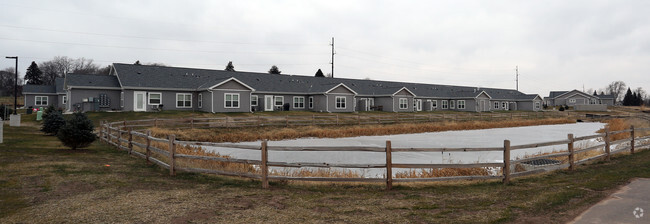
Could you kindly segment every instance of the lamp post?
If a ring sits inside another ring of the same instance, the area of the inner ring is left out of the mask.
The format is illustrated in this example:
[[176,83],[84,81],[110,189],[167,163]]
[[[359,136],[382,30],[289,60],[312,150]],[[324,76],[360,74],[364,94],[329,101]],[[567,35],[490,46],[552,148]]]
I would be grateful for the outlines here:
[[14,115],[18,114],[17,113],[17,90],[18,72],[18,56],[10,57],[8,56],[5,58],[10,59],[15,59],[16,66],[15,67],[15,77],[14,94]]

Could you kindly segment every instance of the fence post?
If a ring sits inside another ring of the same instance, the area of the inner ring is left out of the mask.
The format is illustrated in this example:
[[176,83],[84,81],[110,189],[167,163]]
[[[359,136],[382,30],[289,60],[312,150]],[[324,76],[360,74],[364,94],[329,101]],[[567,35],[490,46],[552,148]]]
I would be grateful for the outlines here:
[[266,139],[261,144],[261,158],[262,184],[262,188],[267,189],[269,188],[268,175],[268,168],[267,164],[268,160],[268,153],[267,148],[268,144]]
[[118,138],[117,136],[118,151],[119,150],[123,149],[121,148],[122,144],[121,146],[122,142],[121,144],[122,132],[122,128],[118,126],[117,131]]
[[123,126],[126,131],[126,127],[127,125],[126,120],[123,120]]
[[357,114],[357,117],[358,125],[361,125],[361,121],[360,114]]
[[129,131],[128,146],[129,150],[128,153],[131,154],[133,149],[133,137],[132,130],[133,132],[133,127],[129,127]]
[[191,128],[192,129],[194,129],[194,118],[190,118]]
[[606,161],[610,161],[611,158],[609,157],[611,156],[610,151],[610,139],[609,128],[606,127],[605,130],[605,145],[606,157]]
[[154,118],[154,127],[157,127],[157,118]]
[[151,164],[150,160],[149,158],[151,153],[150,150],[151,141],[150,137],[151,135],[151,131],[149,130],[147,130],[146,143],[146,158],[147,164]]
[[288,127],[289,125],[289,115],[286,115],[285,118],[286,123],[285,126]]
[[504,184],[508,184],[510,181],[510,141],[508,140],[504,140],[504,149],[503,160],[504,164],[503,173],[504,176],[503,181]]
[[112,142],[111,130],[111,126],[110,123],[108,123],[106,124],[107,128],[107,142],[110,143]]
[[573,171],[575,169],[574,165],[575,161],[574,148],[574,135],[572,134],[568,134],[568,138],[570,142],[568,144],[569,157],[568,155],[569,163],[569,170]]
[[315,124],[315,115],[312,115],[311,124],[313,127]]
[[392,175],[392,148],[391,141],[389,140],[387,141],[386,142],[386,146],[385,150],[386,154],[386,190],[391,190],[392,188],[392,184],[393,180]]
[[631,136],[631,141],[630,145],[631,147],[631,154],[634,154],[635,152],[635,134],[634,125],[632,125],[631,127],[630,138]]
[[175,135],[171,134],[173,135],[169,135],[169,157],[170,161],[169,163],[170,175],[173,176],[176,174],[175,169],[175,150],[176,152],[175,146],[175,142],[174,144],[175,139]]
[[336,125],[339,125],[339,116],[337,113],[336,118]]

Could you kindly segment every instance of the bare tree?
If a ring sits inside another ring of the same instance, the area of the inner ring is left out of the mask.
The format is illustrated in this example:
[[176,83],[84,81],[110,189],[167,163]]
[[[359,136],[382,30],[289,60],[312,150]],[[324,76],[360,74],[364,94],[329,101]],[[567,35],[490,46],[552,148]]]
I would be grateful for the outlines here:
[[[15,80],[15,68],[13,67],[3,69],[0,73],[0,96],[13,96],[15,83],[14,78]],[[18,80],[18,95],[20,96],[22,92],[21,90],[22,90],[23,79],[19,77]]]
[[623,96],[623,94],[626,90],[627,89],[627,85],[622,81],[615,81],[611,83],[606,87],[606,92],[609,94],[613,95],[617,101],[618,101],[622,100]]
[[72,73],[93,74],[98,73],[96,72],[100,70],[99,66],[93,63],[93,59],[87,59],[83,57],[73,61],[72,66]]

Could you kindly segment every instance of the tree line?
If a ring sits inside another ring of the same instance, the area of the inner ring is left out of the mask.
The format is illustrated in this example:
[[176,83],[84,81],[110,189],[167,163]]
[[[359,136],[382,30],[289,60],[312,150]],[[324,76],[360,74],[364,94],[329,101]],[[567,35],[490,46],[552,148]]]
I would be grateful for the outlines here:
[[[626,106],[633,106],[650,105],[650,98],[642,87],[638,87],[634,90],[630,87],[623,81],[614,81],[603,88],[597,90],[593,90],[593,96],[604,95],[612,95],[619,104]],[[586,91],[591,93],[592,89]]]

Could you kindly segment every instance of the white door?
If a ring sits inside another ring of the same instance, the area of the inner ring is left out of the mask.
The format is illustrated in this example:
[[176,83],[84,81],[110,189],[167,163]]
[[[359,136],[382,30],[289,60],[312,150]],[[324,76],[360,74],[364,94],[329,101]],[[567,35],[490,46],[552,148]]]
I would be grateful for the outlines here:
[[146,111],[145,103],[146,99],[146,92],[134,92],[134,111]]
[[273,96],[271,95],[265,95],[264,108],[265,111],[273,111]]
[[418,111],[422,111],[422,101],[421,99],[417,99],[416,102],[416,110]]

